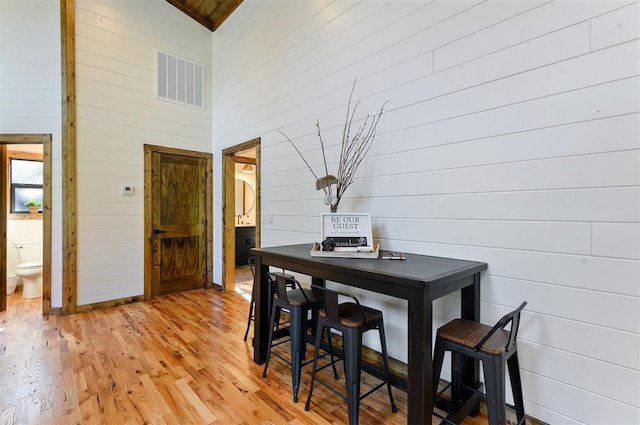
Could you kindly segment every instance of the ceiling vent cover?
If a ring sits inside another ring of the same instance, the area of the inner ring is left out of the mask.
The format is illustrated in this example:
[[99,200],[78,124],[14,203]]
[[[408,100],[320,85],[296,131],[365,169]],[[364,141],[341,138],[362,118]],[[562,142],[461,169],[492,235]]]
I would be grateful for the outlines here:
[[156,50],[156,97],[162,99],[201,108],[204,108],[204,66],[200,64],[160,51]]

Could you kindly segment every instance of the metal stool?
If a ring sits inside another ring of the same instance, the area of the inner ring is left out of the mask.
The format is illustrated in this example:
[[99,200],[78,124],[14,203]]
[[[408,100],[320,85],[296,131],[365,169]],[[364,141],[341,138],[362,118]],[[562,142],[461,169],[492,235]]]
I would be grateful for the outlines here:
[[[248,264],[250,268],[253,279],[253,287],[252,289],[250,303],[246,330],[243,339],[245,342],[247,339],[251,323],[254,319],[255,299],[255,293],[257,289],[255,286],[255,257],[251,256],[248,260]],[[269,297],[268,306],[269,310],[271,305],[271,300],[275,292],[275,281],[273,280],[273,276],[269,273],[268,278],[269,287],[268,291]],[[287,282],[290,289],[295,289],[295,282],[292,280]],[[276,328],[280,325],[277,321]]]
[[[312,379],[308,396],[305,406],[305,410],[309,410],[314,385],[316,381],[347,401],[349,421],[350,425],[358,424],[359,410],[359,401],[383,386],[387,386],[393,413],[397,412],[389,380],[388,360],[384,328],[383,315],[381,311],[361,305],[355,296],[345,293],[316,286],[312,286],[313,290],[323,302],[323,308],[319,314],[316,332],[316,338],[313,361]],[[332,355],[330,364],[334,366],[334,376],[337,380],[331,343],[331,329],[335,329],[341,332],[343,337],[343,355],[347,392],[346,396],[317,378],[317,363],[322,336],[326,328],[329,344],[329,351]],[[384,381],[373,388],[362,396],[360,394],[360,381],[362,358],[362,333],[374,329],[378,329],[380,336],[384,369]],[[353,302],[339,303],[338,296],[349,297]]]
[[[275,294],[272,299],[271,315],[269,328],[268,349],[263,375],[264,379],[266,376],[271,354],[290,364],[292,372],[293,400],[297,403],[302,368],[306,350],[307,331],[309,327],[308,317],[310,310],[312,314],[312,324],[316,319],[319,306],[318,300],[312,290],[301,287],[293,276],[282,273],[270,273],[271,277],[275,282]],[[274,329],[278,323],[281,309],[288,311],[290,316],[288,327],[283,329]],[[290,361],[279,353],[273,351],[273,347],[282,344],[290,340]],[[287,336],[289,338],[275,343],[272,342]],[[287,290],[292,284],[295,289]]]
[[249,257],[248,262],[252,276],[253,280],[252,292],[251,295],[249,312],[247,321],[247,325],[243,340],[246,341],[248,336],[249,329],[252,321],[254,321],[255,296],[256,289],[255,286],[255,257]]
[[[505,424],[506,418],[505,385],[505,361],[508,366],[518,424],[525,424],[525,416],[516,341],[520,320],[521,312],[528,302],[523,302],[518,308],[504,316],[492,327],[474,321],[463,319],[455,319],[444,325],[438,329],[436,338],[433,363],[433,388],[437,390],[445,351],[452,351],[452,358],[461,355],[482,361],[484,372],[489,424]],[[458,407],[461,401],[463,388],[461,384],[465,372],[463,368],[452,367],[451,400],[454,407]],[[434,405],[438,398],[446,389],[434,395]],[[511,331],[503,329],[511,322]],[[448,422],[448,418],[453,417],[454,413],[443,419]],[[452,359],[452,364],[460,364]]]

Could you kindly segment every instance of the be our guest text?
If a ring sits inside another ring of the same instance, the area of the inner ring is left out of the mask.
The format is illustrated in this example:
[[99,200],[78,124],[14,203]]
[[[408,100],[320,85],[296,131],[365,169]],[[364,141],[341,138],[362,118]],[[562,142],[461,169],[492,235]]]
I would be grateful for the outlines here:
[[331,217],[331,224],[333,229],[353,230],[357,230],[360,223],[360,217],[354,216],[337,216]]

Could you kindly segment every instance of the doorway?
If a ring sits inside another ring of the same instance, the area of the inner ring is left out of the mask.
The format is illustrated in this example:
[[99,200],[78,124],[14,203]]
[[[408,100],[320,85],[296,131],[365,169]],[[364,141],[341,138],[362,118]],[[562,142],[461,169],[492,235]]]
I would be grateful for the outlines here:
[[[12,233],[13,228],[31,232],[27,237],[41,240],[42,248],[42,315],[49,314],[51,309],[51,201],[51,148],[52,134],[0,134],[0,162],[2,166],[0,178],[0,258],[4,266],[0,268],[0,311],[5,311],[7,307],[7,280],[8,274],[7,266],[10,256],[8,252],[8,245],[9,239],[16,239]],[[16,205],[21,206],[22,202],[17,203],[16,189],[25,189],[28,184],[11,186],[11,177],[9,168],[10,158],[21,158],[42,162],[42,172],[41,193],[38,200],[42,200],[42,205],[39,211],[33,214],[22,212]],[[22,223],[21,227],[13,225],[17,223]],[[11,227],[7,224],[11,219]],[[13,199],[14,205],[10,205]]]
[[212,154],[150,145],[144,145],[145,201],[144,213],[145,241],[145,270],[144,275],[145,299],[198,288],[208,288],[212,283],[212,248],[213,244],[212,229]]
[[234,291],[236,282],[236,267],[242,267],[237,271],[244,273],[251,247],[260,247],[260,139],[257,138],[223,150],[223,244],[222,263],[223,291]]

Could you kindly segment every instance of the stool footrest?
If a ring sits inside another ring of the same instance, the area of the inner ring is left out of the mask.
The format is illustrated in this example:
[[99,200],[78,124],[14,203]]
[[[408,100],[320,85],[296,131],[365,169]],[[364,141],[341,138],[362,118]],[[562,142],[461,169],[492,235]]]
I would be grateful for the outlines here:
[[[320,384],[331,391],[339,397],[346,401],[347,399],[347,395],[337,390],[333,387],[327,383],[320,379],[316,378],[315,382]],[[361,401],[368,396],[380,388],[386,385],[386,382],[382,382],[377,385],[365,393],[359,396],[359,400]],[[323,367],[329,366],[328,364]],[[318,372],[321,369],[317,369]]]
[[463,387],[473,392],[466,401],[459,407],[454,406],[452,401],[442,398],[441,395],[452,384],[448,383],[443,390],[439,392],[436,401],[436,406],[444,411],[448,412],[452,409],[458,409],[452,412],[451,412],[445,417],[438,414],[433,414],[443,420],[440,424],[459,424],[463,422],[464,418],[470,414],[473,410],[477,408],[480,402],[486,395],[482,392],[483,384],[478,382],[475,389],[467,386]]

